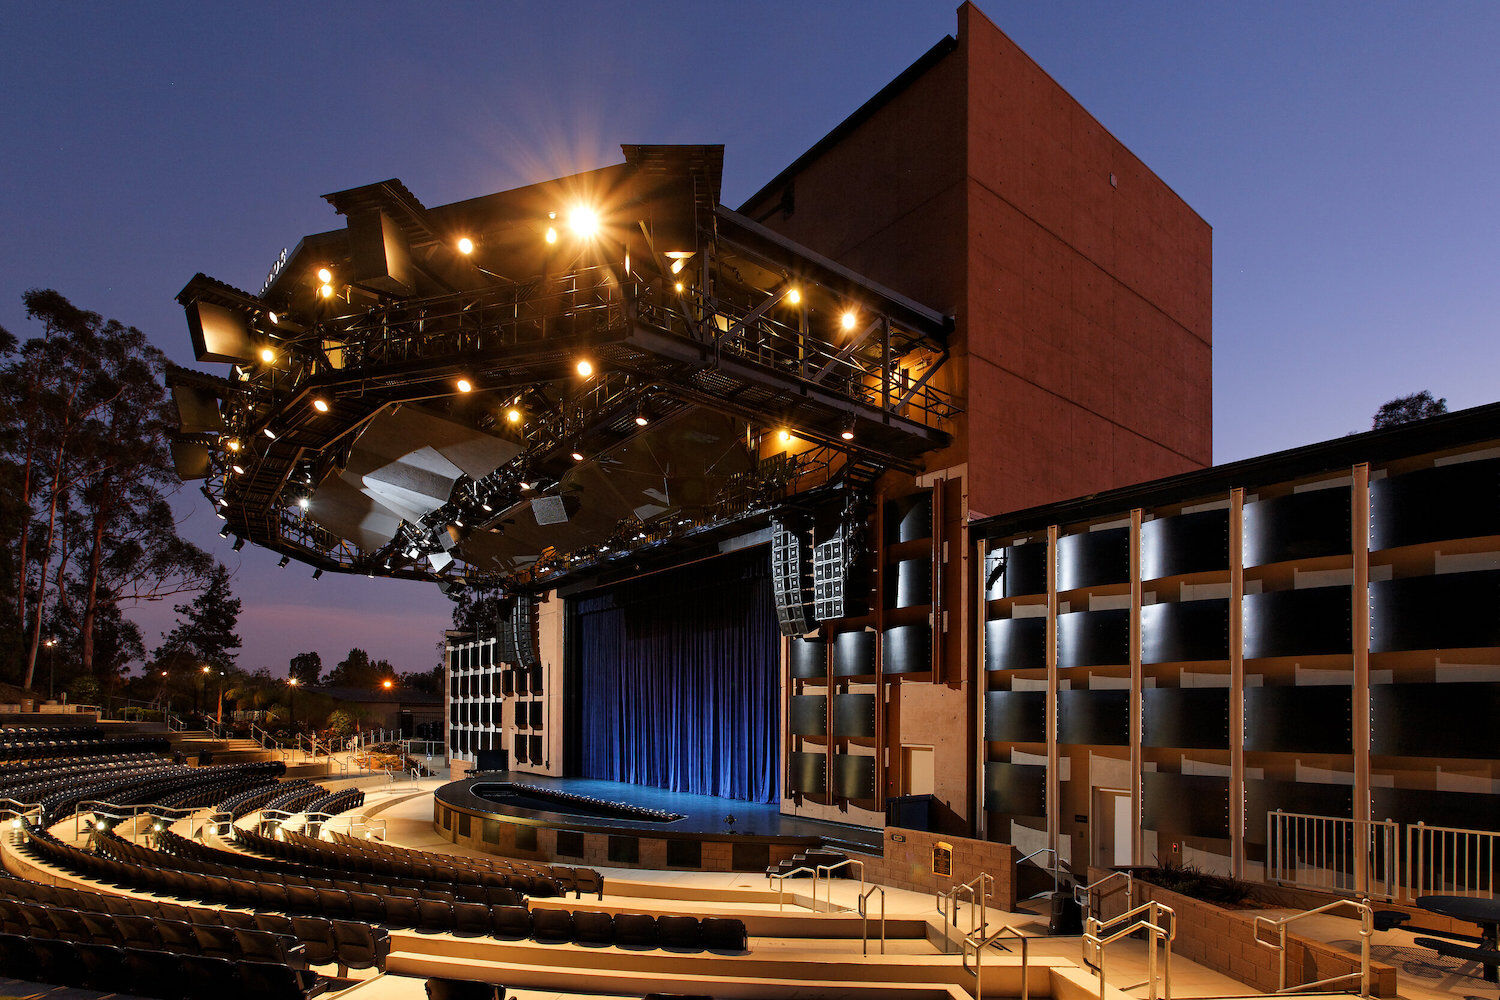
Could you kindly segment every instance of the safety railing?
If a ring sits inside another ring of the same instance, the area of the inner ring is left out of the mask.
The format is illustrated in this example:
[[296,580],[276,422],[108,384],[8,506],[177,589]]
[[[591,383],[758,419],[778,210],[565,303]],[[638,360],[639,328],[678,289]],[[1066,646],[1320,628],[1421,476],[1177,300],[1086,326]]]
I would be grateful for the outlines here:
[[886,893],[884,887],[872,883],[867,889],[862,889],[857,902],[857,910],[862,922],[862,955],[868,955],[869,933],[869,898],[878,891],[880,899],[879,929],[880,937],[880,953],[885,955],[886,947]]
[[966,896],[971,905],[970,929],[965,936],[980,932],[982,937],[987,927],[987,906],[994,880],[988,872],[982,872],[968,883],[952,886],[948,891],[934,894],[937,911],[943,915],[944,939],[943,953],[948,955],[951,942],[950,928],[958,927],[960,901]]
[[[1006,939],[1019,941],[1021,961],[1020,972],[1021,977],[1020,1000],[1029,1000],[1029,936],[1009,925],[1002,925],[990,934],[971,934],[965,937],[963,944],[963,968],[975,977],[974,997],[983,998],[983,954],[985,949]],[[969,962],[971,952],[974,958],[974,966],[970,969]]]
[[344,831],[338,831],[337,824],[325,824],[324,832],[346,832],[350,837],[383,841],[387,840],[388,826],[385,817],[373,817],[365,813],[341,814],[337,819],[348,820]]
[[1323,891],[1363,895],[1379,899],[1396,899],[1400,892],[1399,851],[1399,827],[1395,821],[1358,820],[1272,810],[1268,815],[1266,880],[1278,884]]
[[1500,833],[1462,828],[1435,826],[1419,823],[1407,826],[1407,882],[1411,897],[1438,894],[1494,899],[1497,873],[1496,861],[1500,859]]
[[[1060,860],[1058,853],[1055,849],[1049,847],[1034,851],[1017,860],[1015,864],[1016,868],[1030,860],[1045,855],[1050,855],[1052,859],[1051,869],[1043,868],[1044,871],[1050,871],[1053,877],[1054,893],[1059,891],[1061,883]],[[1042,867],[1039,863],[1038,867]]]
[[[1147,977],[1145,982],[1124,988],[1130,991],[1144,985],[1148,987],[1148,1000],[1157,1000],[1160,981],[1162,1000],[1171,1000],[1171,948],[1175,935],[1175,912],[1171,907],[1151,900],[1105,922],[1091,916],[1085,921],[1082,948],[1084,964],[1094,969],[1099,977],[1098,1000],[1104,1000],[1107,986],[1106,967],[1107,948],[1111,943],[1143,931],[1148,934]],[[1164,956],[1158,965],[1158,950]]]
[[179,733],[187,731],[187,725],[185,721],[170,713],[167,713],[165,719],[166,725],[168,732]]
[[1091,884],[1086,885],[1079,883],[1074,885],[1074,897],[1081,909],[1084,916],[1094,916],[1093,900],[1097,898],[1101,901],[1107,895],[1113,894],[1103,892],[1105,886],[1123,879],[1125,887],[1127,910],[1134,908],[1134,877],[1129,871],[1113,871]]
[[234,817],[232,813],[227,811],[216,811],[207,813],[200,812],[195,814],[190,830],[190,839],[206,840],[209,832],[218,837],[224,837],[228,835],[233,824]]
[[13,844],[25,836],[26,830],[35,825],[40,825],[42,818],[42,809],[40,803],[29,803],[9,798],[2,798],[0,802],[0,821],[5,821]]
[[117,804],[104,801],[87,801],[79,804],[74,814],[74,839],[80,838],[86,830],[91,836],[129,824],[126,828],[127,839],[132,839],[142,832],[141,819],[149,820],[144,831],[148,839],[174,823],[192,818],[198,810],[191,808],[173,808],[148,803],[138,804]]
[[820,865],[816,867],[814,874],[813,899],[813,909],[817,911],[819,897],[818,893],[820,881],[827,881],[827,909],[831,912],[834,908],[832,897],[832,872],[845,867],[858,867],[860,882],[860,893],[863,894],[865,889],[864,862],[858,859],[847,858],[830,865]]
[[[781,912],[784,908],[784,883],[787,878],[791,878],[804,873],[815,878],[814,886],[816,889],[816,873],[812,867],[802,866],[786,871],[768,874],[768,881],[776,882],[778,899],[778,911]],[[816,898],[811,908],[816,909]]]
[[[1254,930],[1256,944],[1278,953],[1278,993],[1284,993],[1332,988],[1336,984],[1357,978],[1359,985],[1359,995],[1366,998],[1370,996],[1371,963],[1370,948],[1373,931],[1373,910],[1366,901],[1339,900],[1310,910],[1277,919],[1261,916],[1255,917]],[[1342,910],[1353,910],[1360,921],[1360,967],[1358,971],[1313,982],[1287,986],[1287,957],[1286,942],[1288,925],[1309,917],[1336,912]],[[1269,929],[1276,934],[1276,941],[1267,941],[1262,935],[1263,929]]]

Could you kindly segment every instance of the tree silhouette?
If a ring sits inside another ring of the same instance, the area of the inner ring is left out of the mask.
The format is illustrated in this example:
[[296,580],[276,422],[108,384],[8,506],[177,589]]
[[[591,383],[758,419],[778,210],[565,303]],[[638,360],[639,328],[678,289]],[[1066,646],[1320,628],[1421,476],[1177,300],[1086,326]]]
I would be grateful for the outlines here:
[[1424,390],[1416,393],[1392,399],[1381,406],[1375,413],[1372,423],[1372,429],[1379,430],[1433,417],[1448,412],[1446,398],[1434,398],[1430,391]]

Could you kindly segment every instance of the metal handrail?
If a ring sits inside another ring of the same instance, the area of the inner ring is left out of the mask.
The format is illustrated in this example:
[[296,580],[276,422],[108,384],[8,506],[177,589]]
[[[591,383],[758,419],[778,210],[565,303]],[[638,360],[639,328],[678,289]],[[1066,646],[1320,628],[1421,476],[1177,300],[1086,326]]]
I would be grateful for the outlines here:
[[[975,908],[971,915],[970,935],[977,931],[984,932],[987,928],[987,904],[995,878],[987,872],[982,872],[968,883],[952,886],[947,892],[934,894],[937,911],[944,916],[944,954],[948,954],[951,941],[949,927],[958,927],[958,905],[960,896],[967,895],[970,903]],[[944,908],[944,900],[949,905]]]
[[[383,817],[373,817],[365,813],[341,814],[347,816],[348,820],[347,834],[352,837],[357,836],[356,828],[363,829],[363,839],[374,839],[382,841],[387,840],[388,826],[387,819]],[[327,832],[334,832],[324,827]],[[376,829],[380,832],[376,835]]]
[[[1020,1000],[1029,1000],[1029,936],[1010,925],[1003,925],[987,936],[972,934],[965,937],[963,944],[962,962],[965,970],[971,972],[975,977],[974,997],[983,998],[982,975],[982,957],[984,949],[994,944],[1002,938],[1010,938],[1020,942],[1021,954],[1021,985]],[[973,969],[969,969],[968,961],[971,947],[973,951],[975,961]]]
[[190,830],[190,839],[206,840],[206,833],[211,826],[215,836],[224,836],[232,825],[234,820],[233,813],[228,811],[213,811],[205,814],[201,813],[195,814],[195,825]]
[[829,865],[818,865],[814,874],[813,899],[813,908],[817,910],[818,896],[818,886],[820,881],[826,878],[828,882],[828,895],[827,902],[829,911],[833,911],[832,890],[832,872],[840,868],[853,865],[858,867],[860,875],[860,892],[863,893],[865,888],[864,863],[861,859],[846,858],[842,861]]
[[[1128,871],[1114,870],[1090,885],[1074,884],[1074,899],[1081,907],[1085,916],[1093,915],[1092,899],[1095,892],[1108,883],[1121,877],[1125,879],[1126,904],[1127,910],[1134,908],[1134,876]],[[1100,892],[1101,901],[1104,895]]]
[[[74,811],[74,838],[79,837],[85,828],[85,821],[91,834],[108,829],[110,825],[100,820],[100,816],[119,822],[138,819],[143,815],[151,817],[156,821],[153,825],[156,833],[165,828],[166,821],[175,822],[192,818],[198,811],[197,809],[168,807],[147,803],[123,805],[102,801],[87,801],[79,804]],[[85,812],[91,817],[87,822],[83,819]],[[139,830],[131,830],[132,835]]]
[[1048,847],[1033,852],[1019,859],[1015,863],[1016,867],[1038,856],[1045,854],[1050,854],[1053,860],[1053,864],[1050,870],[1053,876],[1054,884],[1054,893],[1060,890],[1060,857],[1055,849]]
[[[778,913],[784,909],[784,880],[800,873],[805,873],[814,877],[814,886],[816,890],[816,873],[813,868],[806,866],[800,866],[789,871],[776,873],[768,875],[768,880],[777,882],[778,902]],[[814,899],[813,909],[816,909],[816,899]]]
[[[1359,995],[1365,998],[1370,997],[1370,944],[1373,933],[1373,911],[1367,901],[1338,900],[1319,907],[1274,920],[1264,916],[1256,916],[1254,923],[1254,939],[1256,944],[1278,953],[1278,993],[1287,993],[1324,987],[1358,977],[1360,986]],[[1290,987],[1286,986],[1286,929],[1288,925],[1304,918],[1348,907],[1354,909],[1360,920],[1360,971]],[[1278,938],[1276,942],[1267,941],[1260,936],[1263,926],[1277,931]]]
[[[1149,934],[1147,970],[1148,977],[1144,985],[1149,985],[1148,1000],[1156,1000],[1158,977],[1163,985],[1163,1000],[1171,1000],[1171,945],[1175,937],[1175,912],[1170,906],[1151,900],[1107,921],[1092,917],[1087,918],[1082,939],[1083,962],[1097,971],[1099,978],[1099,1000],[1104,1000],[1106,988],[1105,955],[1107,946],[1115,941],[1143,930]],[[1164,957],[1159,978],[1157,958],[1158,945],[1162,947]],[[1118,928],[1106,936],[1101,936],[1101,932],[1110,927]],[[1093,961],[1089,956],[1090,946],[1094,952]]]
[[886,895],[884,887],[877,884],[871,884],[868,888],[863,890],[858,898],[857,909],[862,921],[862,955],[868,955],[868,898],[875,893],[879,891],[881,902],[879,925],[880,931],[880,953],[885,955],[886,947]]

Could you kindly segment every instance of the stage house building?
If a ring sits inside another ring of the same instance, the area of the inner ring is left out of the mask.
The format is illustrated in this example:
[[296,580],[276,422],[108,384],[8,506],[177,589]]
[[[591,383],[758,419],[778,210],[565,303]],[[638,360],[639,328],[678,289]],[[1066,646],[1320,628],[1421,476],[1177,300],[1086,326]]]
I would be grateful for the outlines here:
[[[435,795],[434,822],[449,839],[493,853],[604,864],[758,870],[820,843],[860,854],[892,881],[919,884],[906,861],[935,840],[969,845],[951,879],[996,857],[1052,848],[1074,872],[1176,856],[1239,874],[1273,874],[1276,810],[1350,821],[1487,826],[1494,778],[1480,715],[1495,703],[1496,425],[1493,408],[1212,469],[1211,227],[978,11],[966,3],[947,37],[741,205],[721,202],[722,146],[623,145],[620,163],[435,207],[393,178],[326,195],[339,225],[300,240],[254,293],[197,274],[180,293],[201,371],[174,370],[178,466],[224,519],[224,538],[265,546],[320,573],[380,574],[489,598],[483,625],[447,641],[446,738],[455,781]],[[1359,878],[1380,867],[1364,850]]]

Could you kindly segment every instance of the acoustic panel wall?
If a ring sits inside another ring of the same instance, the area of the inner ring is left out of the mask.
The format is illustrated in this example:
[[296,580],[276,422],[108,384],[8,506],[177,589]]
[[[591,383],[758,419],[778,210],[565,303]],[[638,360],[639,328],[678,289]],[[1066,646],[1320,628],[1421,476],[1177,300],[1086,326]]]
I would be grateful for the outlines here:
[[1221,688],[1147,688],[1142,693],[1143,745],[1148,747],[1182,749],[1227,749],[1229,745],[1229,690]]
[[1481,537],[1500,534],[1500,458],[1458,463],[1381,479],[1371,483],[1371,548],[1378,549],[1460,538]]
[[803,679],[825,679],[827,670],[827,643],[822,638],[812,637],[800,637],[790,640],[790,670],[792,678]]
[[1046,767],[1041,765],[1028,765],[1003,762],[988,762],[984,765],[985,785],[985,807],[986,811],[1024,817],[1040,817],[1046,815]]
[[1352,597],[1349,587],[1323,587],[1245,595],[1243,599],[1244,655],[1247,659],[1286,656],[1348,653],[1352,651]]
[[1190,662],[1228,659],[1229,653],[1229,602],[1224,599],[1148,604],[1141,609],[1142,662],[1150,664],[1176,662]]
[[1352,689],[1344,685],[1300,685],[1294,686],[1250,687],[1245,690],[1246,750],[1258,752],[1291,752],[1345,754],[1352,753]]
[[1227,570],[1229,563],[1229,537],[1228,510],[1216,509],[1154,519],[1143,523],[1141,529],[1141,577],[1146,580],[1203,572]]
[[875,632],[861,630],[841,633],[834,637],[832,643],[832,664],[834,677],[844,677],[873,675],[875,671]]
[[827,790],[826,757],[821,753],[792,752],[790,756],[790,764],[788,776],[789,792],[801,794],[821,794]]
[[985,740],[992,741],[1041,743],[1046,741],[1046,694],[1042,691],[992,691],[985,694]]
[[1046,543],[1034,542],[1008,546],[988,553],[986,557],[986,600],[993,600],[1026,596],[1044,595],[1047,591],[1046,574]]
[[1500,571],[1479,571],[1381,581],[1370,584],[1371,652],[1377,652],[1500,646]]
[[1243,511],[1243,562],[1246,567],[1350,553],[1351,549],[1351,492],[1347,485],[1281,496],[1246,504]]
[[931,669],[931,630],[927,624],[914,624],[889,628],[883,633],[882,656],[884,674],[906,674],[927,672]]
[[1372,815],[1410,825],[1423,822],[1428,825],[1481,830],[1500,830],[1500,796],[1492,794],[1379,786],[1372,789]]
[[1038,669],[1046,668],[1046,618],[1041,616],[1034,617],[995,619],[985,623],[985,670]]
[[1057,658],[1059,667],[1066,668],[1115,665],[1128,665],[1130,661],[1129,638],[1129,609],[1106,609],[1095,611],[1071,612],[1057,616]]
[[827,731],[827,699],[825,695],[793,695],[789,701],[789,730],[793,735],[804,736],[824,736]]
[[1058,691],[1058,741],[1063,744],[1086,745],[1129,746],[1129,691],[1122,689],[1072,689]]
[[885,509],[886,537],[887,544],[896,544],[930,538],[932,534],[932,493],[928,490],[888,502]]
[[1229,783],[1227,777],[1147,771],[1142,774],[1142,828],[1171,835],[1226,839],[1229,835]]
[[842,693],[835,695],[833,711],[834,721],[834,735],[836,739],[861,738],[873,738],[876,734],[876,712],[877,704],[875,695],[860,693]]
[[887,567],[886,599],[888,607],[896,609],[924,606],[930,604],[932,599],[932,560],[925,558],[901,560]]
[[1495,738],[1496,719],[1500,719],[1500,682],[1456,682],[1452,683],[1407,683],[1374,685],[1371,689],[1372,751],[1380,755],[1445,758],[1500,759],[1500,741]]
[[1267,815],[1270,811],[1279,810],[1283,812],[1329,817],[1350,818],[1353,814],[1353,789],[1350,785],[1305,781],[1288,781],[1265,779],[1254,779],[1246,781],[1245,839],[1251,844],[1266,844],[1268,837]]
[[1084,532],[1063,536],[1058,541],[1057,589],[1061,591],[1125,583],[1129,581],[1129,529],[1123,527]]
[[859,800],[873,800],[876,796],[876,763],[874,758],[869,756],[842,754],[835,754],[833,758],[833,786],[835,794],[841,798]]

